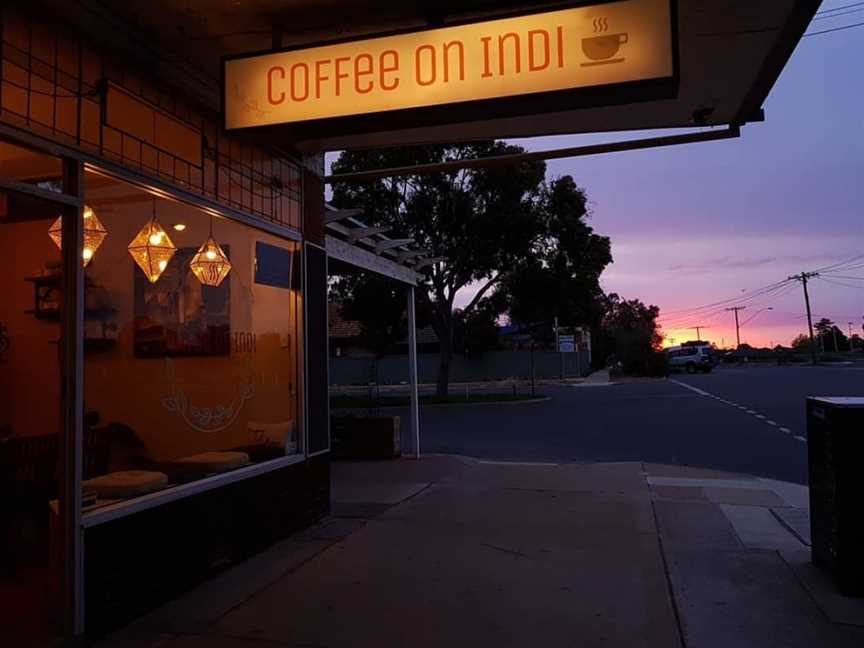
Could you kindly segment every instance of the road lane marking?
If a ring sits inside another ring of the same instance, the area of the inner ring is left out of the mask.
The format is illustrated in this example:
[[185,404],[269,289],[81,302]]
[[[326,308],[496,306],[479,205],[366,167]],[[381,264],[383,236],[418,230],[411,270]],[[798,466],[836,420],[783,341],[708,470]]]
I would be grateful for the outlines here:
[[697,388],[688,384],[674,379],[670,379],[670,381],[680,386],[699,394],[703,396],[713,396],[705,391]]
[[[669,381],[698,394],[702,396],[706,396],[747,413],[786,434],[792,434],[791,429],[784,427],[780,427],[778,423],[755,411],[747,407],[722,398],[716,395],[693,386],[684,382],[670,378]],[[806,442],[806,438],[799,436],[792,436],[798,441]]]

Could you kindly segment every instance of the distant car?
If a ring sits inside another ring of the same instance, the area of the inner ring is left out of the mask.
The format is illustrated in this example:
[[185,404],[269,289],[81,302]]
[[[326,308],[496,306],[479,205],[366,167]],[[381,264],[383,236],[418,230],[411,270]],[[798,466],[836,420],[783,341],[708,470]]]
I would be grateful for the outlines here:
[[716,363],[715,353],[710,345],[685,345],[683,346],[675,346],[667,348],[666,351],[670,370],[683,370],[689,373],[701,372],[708,373],[713,369]]

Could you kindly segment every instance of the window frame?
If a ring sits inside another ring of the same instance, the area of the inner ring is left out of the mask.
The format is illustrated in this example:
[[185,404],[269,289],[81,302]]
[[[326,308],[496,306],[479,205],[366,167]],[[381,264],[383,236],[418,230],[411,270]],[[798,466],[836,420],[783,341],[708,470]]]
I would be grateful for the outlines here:
[[[63,533],[64,569],[63,598],[64,633],[71,638],[84,634],[84,530],[166,504],[307,461],[308,455],[307,408],[306,295],[304,238],[300,231],[265,220],[112,162],[0,122],[0,141],[59,158],[63,167],[64,193],[53,192],[6,177],[0,177],[0,189],[45,199],[83,213],[86,192],[85,177],[87,172],[97,173],[135,186],[167,199],[180,202],[270,235],[299,244],[296,254],[303,254],[300,294],[301,339],[298,344],[298,453],[274,459],[86,512],[81,509],[81,491],[83,456],[84,316],[84,269],[79,261],[83,248],[83,229],[77,226],[81,219],[64,219],[64,239],[77,241],[63,255],[63,267],[73,272],[71,281],[65,282],[64,299],[75,307],[65,309],[63,337],[71,330],[74,343],[70,345],[63,364],[66,377],[63,393],[73,395],[63,400],[64,415],[60,432],[66,444],[61,451],[61,489],[72,494],[62,503],[64,527],[75,531]],[[302,215],[303,197],[301,193],[299,209]]]

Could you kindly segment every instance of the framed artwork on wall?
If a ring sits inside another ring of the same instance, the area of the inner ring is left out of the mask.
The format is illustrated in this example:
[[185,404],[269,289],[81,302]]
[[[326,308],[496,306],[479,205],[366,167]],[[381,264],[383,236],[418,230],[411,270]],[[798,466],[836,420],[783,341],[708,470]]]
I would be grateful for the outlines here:
[[[139,267],[134,266],[134,354],[140,358],[155,358],[193,356],[222,356],[230,354],[230,275],[217,287],[203,285],[191,271],[189,264],[198,249],[189,247],[178,249],[157,282],[151,283]],[[230,258],[230,247],[226,245],[223,250]]]

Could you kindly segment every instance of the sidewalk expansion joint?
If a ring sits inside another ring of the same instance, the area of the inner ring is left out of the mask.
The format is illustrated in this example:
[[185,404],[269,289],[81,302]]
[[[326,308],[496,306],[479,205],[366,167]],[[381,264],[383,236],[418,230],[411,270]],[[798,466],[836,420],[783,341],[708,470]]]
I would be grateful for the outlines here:
[[650,502],[653,520],[661,559],[669,597],[678,634],[680,648],[687,648],[681,615],[672,582],[669,565],[658,520],[655,501],[651,498]]

